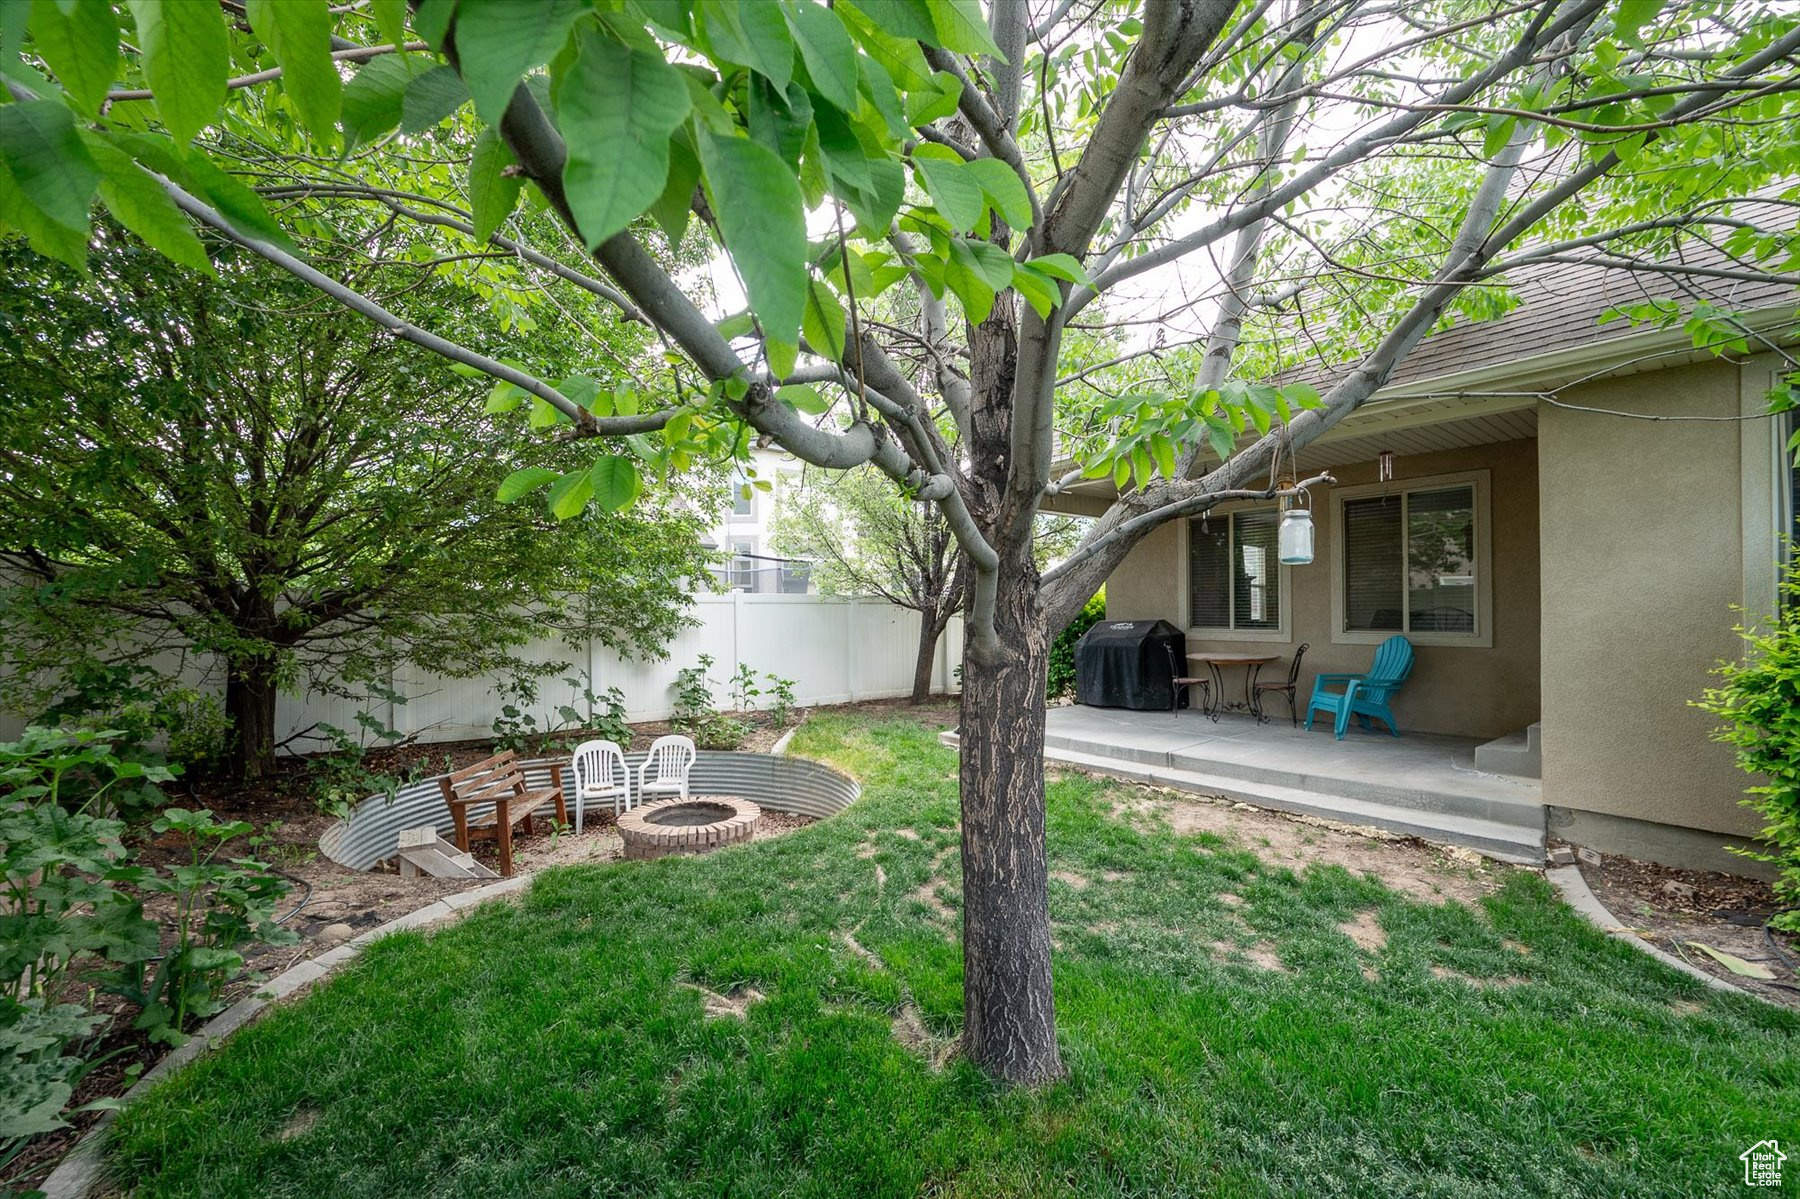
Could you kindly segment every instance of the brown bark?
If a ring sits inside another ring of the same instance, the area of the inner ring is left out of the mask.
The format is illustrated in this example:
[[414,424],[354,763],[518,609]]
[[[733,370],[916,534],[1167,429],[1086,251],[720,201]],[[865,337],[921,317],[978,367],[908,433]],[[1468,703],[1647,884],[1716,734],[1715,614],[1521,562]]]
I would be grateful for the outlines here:
[[1065,1074],[1056,1041],[1047,902],[1046,824],[1043,761],[1045,682],[1049,641],[1037,597],[1037,574],[1027,546],[1002,561],[996,646],[971,649],[966,658],[960,721],[964,943],[964,1048],[969,1057],[994,1076],[1014,1084],[1035,1085],[1055,1080]]
[[274,764],[274,736],[277,693],[273,664],[259,659],[248,663],[232,663],[227,676],[225,705],[236,739],[236,774],[246,780],[261,778],[272,771]]
[[934,671],[937,646],[944,628],[931,611],[920,611],[920,633],[910,702],[916,705],[928,702]]

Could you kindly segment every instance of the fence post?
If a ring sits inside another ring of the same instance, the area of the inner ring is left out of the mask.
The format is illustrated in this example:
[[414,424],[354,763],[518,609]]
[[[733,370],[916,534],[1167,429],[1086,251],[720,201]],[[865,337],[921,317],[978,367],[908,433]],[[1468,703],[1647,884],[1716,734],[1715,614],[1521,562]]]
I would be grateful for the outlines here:
[[857,597],[851,596],[847,602],[845,659],[847,672],[846,683],[850,702],[856,702],[859,698],[857,679],[858,668],[857,659]]
[[744,591],[734,590],[730,593],[732,597],[732,619],[731,630],[732,662],[731,671],[733,678],[743,668],[742,633]]

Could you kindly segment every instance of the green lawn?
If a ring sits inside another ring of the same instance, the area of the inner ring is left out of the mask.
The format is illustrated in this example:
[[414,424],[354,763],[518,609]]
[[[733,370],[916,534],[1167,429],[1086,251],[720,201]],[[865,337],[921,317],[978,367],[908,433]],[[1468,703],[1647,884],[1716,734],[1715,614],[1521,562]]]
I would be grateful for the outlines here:
[[[848,812],[795,834],[709,857],[560,870],[539,877],[521,904],[492,903],[440,934],[392,936],[304,1001],[281,1007],[129,1110],[119,1122],[114,1164],[139,1195],[353,1196],[820,1195],[1738,1195],[1741,1151],[1762,1138],[1800,1142],[1800,1017],[1706,990],[1582,924],[1537,877],[1520,872],[1481,908],[1416,903],[1336,867],[1293,872],[1212,837],[1168,837],[1125,815],[1123,785],[1073,778],[1050,788],[1051,865],[1081,879],[1052,882],[1058,1012],[1069,1081],[1039,1094],[997,1091],[958,1059],[935,1071],[928,1059],[957,1030],[961,954],[942,915],[956,900],[954,756],[907,719],[830,715],[798,734],[794,751],[833,762],[864,780],[866,796]],[[758,991],[744,1019],[703,1017],[704,995],[689,982],[724,995]],[[1337,926],[1372,910],[1387,944],[1366,955]],[[1286,972],[1261,968],[1222,945],[1275,947]]]

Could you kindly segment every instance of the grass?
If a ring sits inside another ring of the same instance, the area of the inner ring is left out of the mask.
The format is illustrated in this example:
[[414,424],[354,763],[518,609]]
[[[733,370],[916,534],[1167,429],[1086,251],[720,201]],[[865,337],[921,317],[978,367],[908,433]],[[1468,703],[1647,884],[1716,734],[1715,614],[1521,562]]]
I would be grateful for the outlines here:
[[[139,1196],[1044,1195],[1690,1196],[1739,1193],[1739,1152],[1761,1139],[1800,1140],[1800,1017],[1703,988],[1586,926],[1536,876],[1519,872],[1480,908],[1416,903],[1338,867],[1291,872],[1215,837],[1172,837],[1128,813],[1131,787],[1086,778],[1054,782],[1049,796],[1052,867],[1076,877],[1052,883],[1058,1014],[1069,1081],[1036,1094],[996,1090],[963,1061],[931,1066],[960,1023],[960,951],[945,915],[957,900],[954,757],[906,718],[832,715],[808,723],[794,747],[862,778],[866,797],[844,814],[786,837],[702,858],[557,870],[540,876],[520,904],[492,903],[438,935],[394,935],[303,1001],[280,1007],[128,1110],[118,1124],[112,1164]],[[1377,918],[1387,943],[1366,954],[1338,927],[1365,912]],[[761,995],[741,1017],[705,1018],[701,986],[723,997]],[[1258,968],[1253,955],[1274,949],[1281,969]]]

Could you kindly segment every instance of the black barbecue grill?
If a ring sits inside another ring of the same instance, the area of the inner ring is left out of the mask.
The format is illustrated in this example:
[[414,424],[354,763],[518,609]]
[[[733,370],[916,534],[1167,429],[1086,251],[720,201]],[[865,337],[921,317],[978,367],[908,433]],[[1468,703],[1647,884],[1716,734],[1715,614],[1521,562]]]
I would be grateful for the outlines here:
[[[1185,659],[1187,639],[1181,630],[1166,620],[1106,620],[1092,626],[1078,641],[1075,652],[1078,702],[1085,705],[1143,710],[1169,710],[1175,706],[1178,698],[1172,683]],[[1185,687],[1180,700],[1185,703]]]

